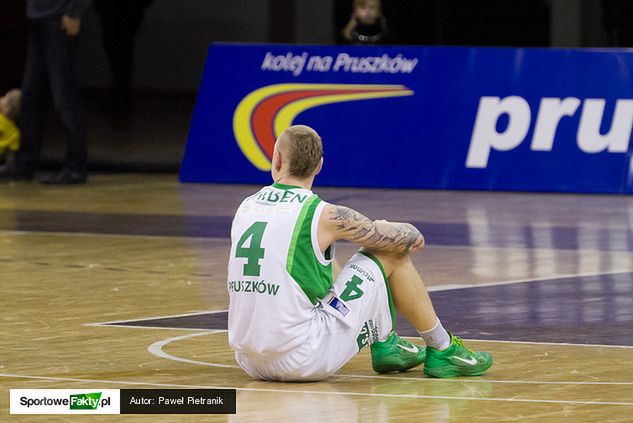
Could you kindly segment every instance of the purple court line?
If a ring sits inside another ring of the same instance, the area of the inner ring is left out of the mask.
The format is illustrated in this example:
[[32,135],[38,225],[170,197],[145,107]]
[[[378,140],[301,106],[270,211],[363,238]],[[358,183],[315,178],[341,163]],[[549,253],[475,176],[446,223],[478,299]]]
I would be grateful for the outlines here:
[[[21,210],[15,211],[0,211],[0,230],[12,231],[103,234],[120,235],[161,236],[204,238],[229,238],[232,216],[214,216],[98,213]],[[424,233],[428,245],[512,248],[541,248],[563,250],[633,251],[633,230],[609,228],[597,228],[592,231],[592,237],[588,240],[581,227],[559,227],[492,225],[486,225],[488,235],[484,239],[474,238],[470,234],[477,231],[478,225],[463,223],[443,223],[420,221],[412,223]],[[543,231],[548,231],[551,236],[543,237]]]

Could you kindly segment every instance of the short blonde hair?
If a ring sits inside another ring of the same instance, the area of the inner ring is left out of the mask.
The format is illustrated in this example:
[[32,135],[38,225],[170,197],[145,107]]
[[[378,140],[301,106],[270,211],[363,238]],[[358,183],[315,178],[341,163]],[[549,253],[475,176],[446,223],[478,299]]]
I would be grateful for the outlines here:
[[354,0],[353,7],[355,9],[359,7],[365,6],[371,3],[375,3],[377,7],[380,15],[382,18],[382,7],[381,0]]
[[386,20],[383,14],[382,5],[381,0],[354,0],[353,7],[354,10],[360,7],[369,5],[370,4],[375,4],[378,10],[378,20],[383,31],[387,30]]
[[302,125],[294,125],[285,130],[282,136],[287,137],[285,145],[289,154],[289,172],[291,176],[299,178],[306,178],[312,175],[317,168],[323,155],[323,149],[321,137],[310,127]]
[[7,100],[8,98],[9,109],[7,112],[7,118],[13,121],[17,121],[20,115],[21,93],[20,89],[13,89],[6,93]]

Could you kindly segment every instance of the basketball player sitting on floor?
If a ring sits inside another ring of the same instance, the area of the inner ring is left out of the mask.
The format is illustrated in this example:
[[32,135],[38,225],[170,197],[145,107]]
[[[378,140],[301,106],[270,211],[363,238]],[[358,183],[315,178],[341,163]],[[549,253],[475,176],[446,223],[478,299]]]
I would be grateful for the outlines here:
[[14,153],[19,149],[20,143],[20,132],[16,123],[19,116],[20,107],[21,91],[17,89],[12,89],[0,98],[0,161],[4,158],[11,160]]
[[[254,378],[281,381],[303,381],[322,380],[337,371],[367,345],[371,346],[372,365],[376,372],[404,371],[424,363],[424,373],[436,377],[474,376],[483,374],[493,364],[490,353],[470,351],[460,339],[445,330],[436,315],[424,284],[409,257],[424,248],[424,238],[413,225],[382,220],[373,221],[349,208],[326,203],[310,191],[314,180],[322,166],[322,141],[314,130],[306,126],[292,126],[281,135],[275,144],[272,162],[272,184],[244,200],[236,212],[231,231],[232,244],[228,268],[229,312],[229,342],[235,353],[237,364]],[[412,344],[394,332],[395,306],[418,331],[426,344],[426,348]],[[334,243],[342,238],[362,247],[341,269],[334,257]]]

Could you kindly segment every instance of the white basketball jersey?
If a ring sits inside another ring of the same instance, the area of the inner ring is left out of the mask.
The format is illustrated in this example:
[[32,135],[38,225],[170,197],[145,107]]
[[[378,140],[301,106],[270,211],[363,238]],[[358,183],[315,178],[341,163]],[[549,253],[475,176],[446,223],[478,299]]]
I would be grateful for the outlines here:
[[236,213],[231,230],[231,249],[228,267],[228,289],[230,298],[228,328],[229,332],[229,343],[236,352],[256,354],[265,356],[282,354],[302,344],[307,338],[319,317],[317,310],[319,300],[326,296],[332,284],[332,267],[330,254],[322,254],[317,241],[318,222],[325,203],[309,190],[276,183],[262,189],[242,202]]

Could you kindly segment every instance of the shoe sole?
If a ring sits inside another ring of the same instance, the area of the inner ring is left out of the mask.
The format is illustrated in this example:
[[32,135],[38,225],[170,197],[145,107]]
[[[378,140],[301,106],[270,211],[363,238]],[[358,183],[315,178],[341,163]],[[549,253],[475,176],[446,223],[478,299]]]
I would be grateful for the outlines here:
[[385,360],[377,365],[372,366],[375,372],[380,374],[394,372],[404,372],[411,369],[424,363],[424,360],[418,363],[407,366],[402,360]]
[[463,376],[479,376],[486,372],[492,365],[492,361],[483,368],[475,369],[468,369],[452,365],[435,367],[433,368],[424,368],[424,373],[430,376],[437,378],[449,378]]

